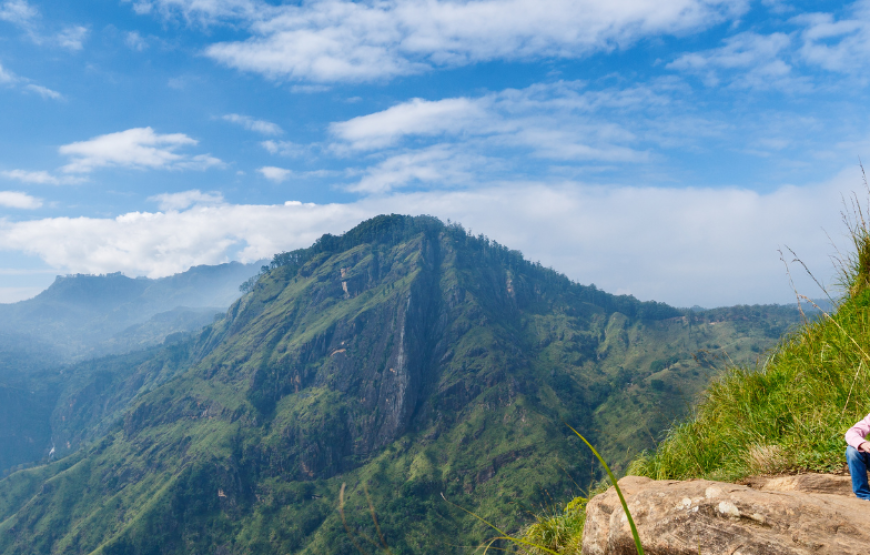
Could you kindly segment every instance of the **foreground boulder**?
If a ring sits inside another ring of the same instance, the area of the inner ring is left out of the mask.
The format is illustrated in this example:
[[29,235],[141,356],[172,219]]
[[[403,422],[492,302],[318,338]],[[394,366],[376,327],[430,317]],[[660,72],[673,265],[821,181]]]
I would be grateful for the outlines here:
[[[647,555],[751,555],[807,554],[828,555],[866,554],[870,549],[870,502],[859,500],[852,495],[848,476],[810,475],[750,479],[743,485],[702,480],[684,481],[655,481],[648,478],[628,476],[619,481]],[[613,487],[588,503],[583,542],[583,555],[634,555],[636,551],[629,524]]]

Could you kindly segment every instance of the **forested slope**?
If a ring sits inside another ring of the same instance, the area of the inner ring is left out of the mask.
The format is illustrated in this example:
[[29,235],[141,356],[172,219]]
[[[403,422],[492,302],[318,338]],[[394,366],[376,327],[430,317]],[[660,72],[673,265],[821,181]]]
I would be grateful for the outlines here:
[[347,515],[353,530],[372,525],[364,492],[368,488],[390,548],[396,553],[464,553],[490,532],[443,502],[440,493],[514,530],[528,520],[527,508],[573,493],[596,477],[594,464],[566,433],[565,420],[584,430],[620,464],[654,442],[671,420],[682,415],[693,395],[718,373],[721,357],[751,361],[796,319],[796,312],[766,307],[738,307],[729,311],[692,313],[580,285],[493,242],[427,217],[381,216],[339,237],[326,235],[310,248],[279,255],[223,317],[193,337],[150,351],[87,362],[70,368],[52,421],[60,460],[18,472],[0,482],[0,553],[357,553],[334,508],[342,482],[347,484]]

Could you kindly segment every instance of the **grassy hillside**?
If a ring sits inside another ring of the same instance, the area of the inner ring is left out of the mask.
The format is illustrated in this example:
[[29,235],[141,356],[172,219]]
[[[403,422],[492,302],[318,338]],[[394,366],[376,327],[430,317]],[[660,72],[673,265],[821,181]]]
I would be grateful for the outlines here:
[[752,474],[808,470],[825,472],[840,470],[844,464],[844,432],[870,411],[870,373],[867,352],[870,347],[870,290],[864,290],[852,296],[837,308],[831,318],[823,318],[810,322],[784,340],[762,368],[734,368],[708,389],[691,420],[673,429],[655,452],[636,460],[630,472],[661,479],[682,479],[700,477],[722,480],[733,480]]
[[[647,476],[656,479],[703,479],[735,481],[751,475],[805,472],[845,472],[845,431],[870,412],[870,238],[870,223],[856,201],[854,214],[846,218],[853,242],[853,252],[840,262],[841,284],[847,295],[824,312],[811,309],[801,326],[785,335],[772,351],[755,364],[739,364],[729,360],[729,368],[704,391],[688,419],[668,431],[666,439],[631,463],[626,474]],[[586,500],[579,498],[550,514],[542,514],[535,525],[526,531],[526,538],[567,555],[579,554]]]
[[671,431],[667,439],[655,451],[636,460],[629,471],[655,478],[704,478],[733,480],[752,474],[806,471],[830,472],[844,469],[844,436],[847,429],[870,412],[870,243],[870,224],[856,199],[853,213],[845,217],[853,242],[853,252],[840,262],[841,284],[848,294],[830,313],[817,314],[797,331],[786,336],[762,367],[735,367],[711,385],[689,420]]

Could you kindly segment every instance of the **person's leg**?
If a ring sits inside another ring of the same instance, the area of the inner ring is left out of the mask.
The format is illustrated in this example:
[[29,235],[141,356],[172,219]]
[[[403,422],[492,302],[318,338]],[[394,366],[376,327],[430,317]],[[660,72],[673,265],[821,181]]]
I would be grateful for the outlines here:
[[870,484],[868,484],[868,466],[870,462],[868,454],[860,452],[851,446],[847,446],[846,457],[849,470],[851,475],[853,490],[857,497],[861,499],[870,500]]

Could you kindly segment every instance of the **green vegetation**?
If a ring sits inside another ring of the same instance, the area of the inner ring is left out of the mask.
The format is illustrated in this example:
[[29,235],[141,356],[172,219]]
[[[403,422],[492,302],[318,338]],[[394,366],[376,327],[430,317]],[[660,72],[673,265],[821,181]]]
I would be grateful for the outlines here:
[[[441,494],[508,532],[526,526],[530,510],[575,495],[602,476],[597,462],[561,422],[570,421],[595,444],[618,474],[639,451],[653,447],[673,420],[684,416],[691,400],[720,370],[724,360],[751,362],[798,318],[796,310],[779,307],[744,307],[692,313],[583,286],[492,241],[428,217],[381,216],[339,237],[325,236],[310,248],[278,255],[226,314],[197,334],[148,351],[90,361],[63,369],[51,422],[61,459],[12,474],[0,482],[0,554],[62,553],[303,553],[357,553],[335,508],[342,483],[345,487],[345,521],[356,537],[385,538],[393,554],[466,553],[492,536],[486,525],[442,502]],[[366,490],[378,512],[380,532],[372,526]]]
[[841,261],[841,285],[849,294],[835,309],[832,315],[823,313],[785,337],[769,359],[759,367],[735,367],[709,387],[690,420],[674,428],[654,452],[638,458],[628,472],[660,479],[681,479],[701,477],[720,480],[735,480],[749,475],[804,471],[832,472],[844,468],[844,432],[870,411],[867,393],[870,388],[870,229],[857,199],[851,217],[845,217],[853,242],[851,254]]
[[[852,213],[844,216],[853,242],[851,252],[840,261],[840,285],[848,294],[827,313],[816,309],[800,328],[784,336],[769,357],[753,365],[733,365],[707,388],[688,420],[672,428],[655,450],[643,454],[632,462],[626,473],[660,479],[706,479],[732,482],[751,475],[802,472],[841,472],[844,468],[844,432],[870,411],[867,393],[870,389],[870,221],[866,218],[867,212],[855,199]],[[583,527],[584,498],[577,498],[562,511],[542,518],[525,532],[527,538],[558,537],[559,553],[571,554],[578,553]],[[816,304],[803,296],[810,306]]]

